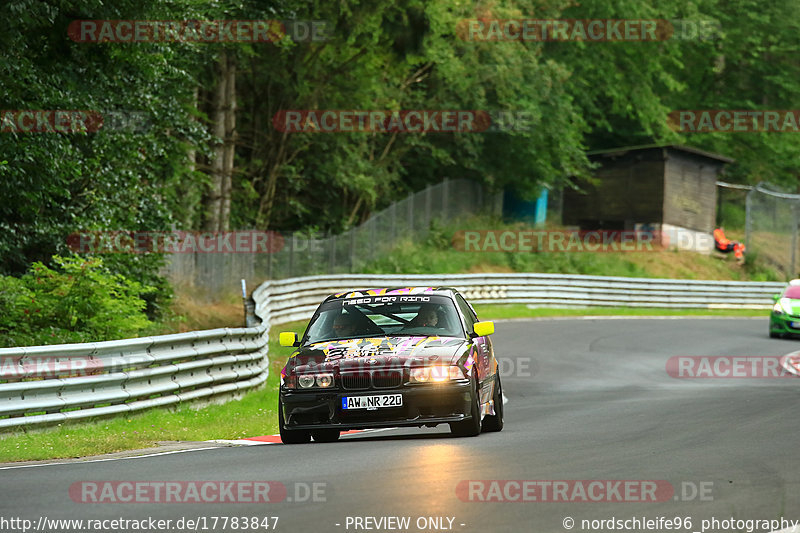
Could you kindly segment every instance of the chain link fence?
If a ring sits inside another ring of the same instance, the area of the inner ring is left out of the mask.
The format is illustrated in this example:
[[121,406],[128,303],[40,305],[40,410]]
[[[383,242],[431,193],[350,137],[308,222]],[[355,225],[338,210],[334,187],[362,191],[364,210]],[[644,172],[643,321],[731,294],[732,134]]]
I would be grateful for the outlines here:
[[798,277],[798,261],[800,257],[798,253],[798,224],[800,220],[800,195],[781,192],[766,184],[759,184],[748,191],[746,198],[746,234],[745,243],[748,253],[756,253],[759,261],[778,271],[788,279]]
[[266,280],[322,274],[360,273],[365,265],[386,253],[402,239],[421,239],[428,233],[434,220],[444,223],[479,213],[500,214],[502,210],[502,193],[489,194],[480,183],[462,179],[446,180],[413,194],[372,215],[366,222],[339,235],[287,233],[281,235],[279,249],[268,253],[170,253],[165,271],[166,275],[174,285],[194,288],[196,295],[212,299],[236,292],[242,278],[252,287]]

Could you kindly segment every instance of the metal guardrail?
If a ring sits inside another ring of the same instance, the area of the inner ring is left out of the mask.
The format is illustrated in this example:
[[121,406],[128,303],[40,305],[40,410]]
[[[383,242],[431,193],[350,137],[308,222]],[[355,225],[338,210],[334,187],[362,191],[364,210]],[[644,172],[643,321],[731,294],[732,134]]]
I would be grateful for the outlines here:
[[780,291],[786,284],[766,282],[705,281],[543,274],[456,274],[449,275],[335,275],[295,278],[265,282],[254,291],[255,314],[263,321],[261,326],[245,328],[228,328],[171,335],[105,342],[0,349],[0,429],[29,425],[53,423],[112,414],[120,414],[243,390],[263,383],[268,375],[268,326],[310,318],[323,297],[329,294],[356,288],[403,286],[450,286],[459,289],[472,303],[519,303],[540,306],[579,307],[600,306],[697,308],[770,308],[772,295]]
[[0,349],[0,418],[0,429],[27,425],[48,424],[113,414],[120,414],[243,390],[263,383],[268,378],[267,325],[251,328],[228,328],[151,337],[92,343],[11,348]]
[[258,316],[267,317],[272,325],[310,318],[320,301],[329,294],[350,289],[401,286],[449,286],[459,289],[471,303],[515,303],[543,307],[586,307],[597,306],[724,309],[769,309],[772,305],[771,296],[785,288],[786,283],[658,279],[551,274],[521,274],[392,275],[352,275],[316,276],[265,282],[253,292]]

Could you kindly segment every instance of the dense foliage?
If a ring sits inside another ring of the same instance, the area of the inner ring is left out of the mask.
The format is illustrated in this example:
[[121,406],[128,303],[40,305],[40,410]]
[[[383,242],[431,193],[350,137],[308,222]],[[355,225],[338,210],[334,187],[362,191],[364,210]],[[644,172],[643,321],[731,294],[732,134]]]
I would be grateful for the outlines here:
[[[274,0],[215,0],[5,0],[0,9],[7,30],[0,34],[0,108],[7,110],[86,110],[139,113],[147,118],[143,127],[83,133],[0,132],[0,274],[21,276],[35,260],[51,265],[53,254],[67,254],[67,235],[84,230],[162,231],[172,229],[230,228],[342,230],[410,191],[447,177],[467,177],[532,197],[541,186],[579,186],[590,170],[586,150],[664,142],[684,143],[736,158],[726,178],[737,182],[769,181],[796,189],[800,142],[792,133],[679,133],[668,128],[667,115],[677,109],[793,109],[800,100],[800,65],[794,56],[800,6],[792,2],[766,5],[755,0],[668,0],[655,4],[646,0],[498,0],[487,2],[440,0]],[[293,109],[407,110],[417,109],[506,111],[530,117],[525,128],[491,133],[282,133],[271,124],[277,111]],[[190,42],[78,43],[67,35],[72,21],[83,20],[283,20],[324,21],[326,40],[293,39],[289,31],[273,42],[227,44]],[[676,19],[712,22],[717,31],[700,38],[634,42],[470,41],[458,30],[466,19]],[[150,317],[156,316],[168,290],[158,276],[160,257],[116,255],[104,262],[111,270],[160,289],[146,296]],[[227,101],[219,94],[227,75],[236,83]],[[226,108],[236,121],[219,128]]]
[[143,312],[146,303],[139,296],[154,289],[106,271],[99,259],[85,261],[55,256],[54,261],[57,266],[54,270],[37,261],[23,277],[0,276],[0,346],[17,346],[109,340],[136,336],[151,325]]

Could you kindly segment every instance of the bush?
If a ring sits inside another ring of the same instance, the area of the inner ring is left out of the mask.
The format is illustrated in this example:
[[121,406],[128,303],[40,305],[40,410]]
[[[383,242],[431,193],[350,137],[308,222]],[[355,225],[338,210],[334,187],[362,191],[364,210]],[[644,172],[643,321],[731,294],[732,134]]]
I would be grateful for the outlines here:
[[723,226],[727,230],[731,230],[735,229],[742,230],[745,228],[746,218],[746,211],[745,206],[732,203],[724,203],[722,205],[720,213],[718,213],[719,226]]
[[144,312],[146,303],[141,296],[154,292],[153,288],[109,272],[99,258],[83,259],[54,256],[52,261],[59,267],[54,271],[40,262],[34,263],[23,277],[0,276],[0,345],[5,347],[109,340],[133,337],[152,325]]

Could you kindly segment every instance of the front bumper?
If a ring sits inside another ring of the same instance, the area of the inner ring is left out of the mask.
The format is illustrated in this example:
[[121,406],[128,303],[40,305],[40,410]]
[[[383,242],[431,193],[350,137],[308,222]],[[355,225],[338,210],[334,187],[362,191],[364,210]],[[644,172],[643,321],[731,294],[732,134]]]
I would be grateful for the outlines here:
[[[784,314],[777,314],[773,312],[770,316],[770,332],[785,335],[800,336],[800,317]],[[797,327],[793,327],[791,323],[794,323]]]
[[[441,423],[459,422],[470,418],[472,395],[470,381],[442,384],[430,384],[375,390],[344,391],[340,390],[322,391],[300,391],[281,389],[280,396],[285,424],[285,429],[306,429],[310,430],[330,428],[342,430],[372,428],[435,425]],[[403,405],[399,407],[380,408],[372,410],[359,409],[355,410],[345,410],[341,409],[343,396],[364,396],[377,394],[403,394]]]

